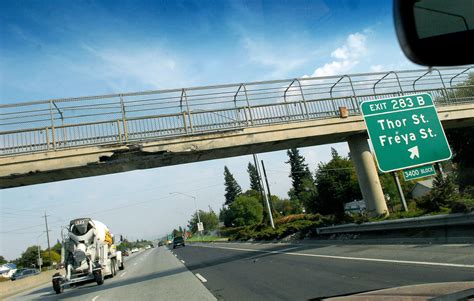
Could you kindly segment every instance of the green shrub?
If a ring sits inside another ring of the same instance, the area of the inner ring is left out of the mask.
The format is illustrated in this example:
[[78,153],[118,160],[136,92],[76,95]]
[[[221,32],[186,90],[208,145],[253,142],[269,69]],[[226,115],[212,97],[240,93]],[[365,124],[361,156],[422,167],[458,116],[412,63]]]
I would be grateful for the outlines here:
[[297,214],[278,219],[275,225],[275,230],[266,224],[261,223],[242,227],[228,228],[221,230],[221,235],[228,237],[232,240],[247,240],[251,239],[258,240],[267,240],[282,239],[292,234],[299,233],[301,237],[312,232],[318,227],[329,225],[334,223],[334,217],[330,216],[323,216],[319,214]]
[[463,199],[456,200],[452,202],[451,207],[451,212],[454,213],[467,213],[474,212],[474,199],[463,198]]

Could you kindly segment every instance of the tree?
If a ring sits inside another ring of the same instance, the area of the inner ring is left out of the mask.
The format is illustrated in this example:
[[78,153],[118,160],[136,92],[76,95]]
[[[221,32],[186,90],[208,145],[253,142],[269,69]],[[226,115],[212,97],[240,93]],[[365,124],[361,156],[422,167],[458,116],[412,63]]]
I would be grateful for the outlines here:
[[319,163],[316,173],[316,185],[318,194],[317,201],[315,205],[316,211],[322,214],[332,214],[341,217],[344,215],[344,204],[353,200],[362,198],[353,166],[352,162],[349,158],[341,157],[335,149],[331,149],[332,157],[330,161],[326,163]]
[[61,254],[62,245],[58,239],[56,243],[51,249],[52,250],[58,253],[59,254]]
[[[54,262],[55,263],[59,263],[61,259],[61,255],[55,251],[51,250],[51,252],[44,250],[45,251],[41,251],[41,257],[43,261],[43,266],[52,266]],[[51,254],[51,258],[50,260],[49,254]]]
[[467,128],[460,128],[447,130],[447,137],[450,145],[453,151],[453,162],[456,163],[457,175],[457,182],[459,185],[459,191],[469,193],[474,196],[474,156],[472,155],[474,152],[474,127],[469,127]]
[[[461,128],[450,129],[446,131],[447,137],[453,153],[453,157],[452,161],[456,164],[457,177],[456,178],[461,193],[469,193],[474,198],[474,156],[471,155],[474,153],[474,127],[465,127]],[[463,99],[472,98],[474,95],[474,72],[470,72],[466,80],[455,85],[453,90],[451,90],[447,93],[448,99]]]
[[221,209],[219,215],[219,220],[224,223],[225,227],[232,227],[233,223],[233,218],[232,213],[229,207],[224,205]]
[[6,261],[4,257],[0,255],[0,265],[2,265],[6,263],[7,263],[7,259]]
[[225,192],[225,205],[229,205],[235,200],[236,196],[240,194],[242,190],[240,186],[237,182],[232,174],[227,167],[226,165],[224,168],[224,178],[225,182],[224,182],[226,194]]
[[34,245],[27,248],[16,261],[16,264],[20,267],[26,268],[30,268],[37,265],[38,253],[38,246]]
[[229,207],[230,214],[233,226],[239,226],[250,225],[254,224],[261,223],[263,218],[263,207],[260,201],[256,198],[251,196],[243,195],[239,195],[235,200]]
[[303,183],[304,179],[308,179],[313,180],[307,164],[305,162],[305,158],[300,154],[298,149],[294,148],[287,151],[287,153],[289,160],[284,163],[290,164],[290,169],[291,173],[289,176],[292,180],[292,185],[293,191],[291,196],[290,194],[290,198],[298,198],[301,192],[305,190]]
[[429,194],[422,197],[418,202],[418,206],[428,212],[435,212],[439,211],[443,207],[450,207],[450,204],[458,199],[459,199],[458,188],[454,181],[454,176],[450,175],[444,177],[438,172],[433,181],[433,187]]
[[302,182],[303,190],[299,193],[298,197],[299,203],[303,206],[306,211],[307,212],[316,213],[318,208],[317,207],[317,199],[318,195],[317,188],[312,177],[311,175],[311,177],[307,177],[303,178]]
[[[219,223],[219,219],[216,214],[212,209],[208,212],[201,210],[199,210],[199,217],[202,223],[203,223],[204,231],[207,233],[213,230],[217,229]],[[198,228],[197,225],[199,220],[197,215],[195,212],[192,216],[190,221],[189,222],[188,221],[190,230],[194,233],[198,232]]]
[[[387,204],[391,210],[393,206],[397,206],[397,205],[401,207],[401,201],[399,193],[394,179],[392,173],[385,173],[379,172],[379,177],[382,188],[387,201]],[[397,172],[405,199],[409,199],[411,195],[411,192],[415,184],[413,181],[405,181],[403,175],[401,171]]]
[[261,190],[261,184],[257,170],[255,166],[249,162],[248,164],[247,171],[249,175],[250,181],[250,189],[253,190],[260,192]]
[[300,201],[297,199],[281,199],[276,196],[272,195],[271,199],[272,203],[272,207],[273,207],[275,211],[284,216],[292,214],[296,214],[301,213],[302,210]]

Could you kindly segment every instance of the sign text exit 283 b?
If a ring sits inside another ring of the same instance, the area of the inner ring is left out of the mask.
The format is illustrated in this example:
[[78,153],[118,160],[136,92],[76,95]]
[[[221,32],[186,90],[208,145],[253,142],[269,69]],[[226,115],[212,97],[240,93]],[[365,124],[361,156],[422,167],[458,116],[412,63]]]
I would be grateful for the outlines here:
[[413,167],[430,163],[451,159],[451,152],[443,128],[439,119],[432,98],[428,93],[419,94],[362,102],[361,108],[380,171],[386,172]]

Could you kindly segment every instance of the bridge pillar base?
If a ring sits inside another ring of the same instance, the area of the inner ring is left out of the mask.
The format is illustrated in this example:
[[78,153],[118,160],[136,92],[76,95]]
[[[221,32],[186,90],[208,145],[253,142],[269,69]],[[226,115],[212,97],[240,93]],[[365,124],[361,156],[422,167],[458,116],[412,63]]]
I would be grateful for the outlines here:
[[364,134],[360,134],[349,137],[348,141],[351,158],[355,167],[361,192],[366,204],[367,210],[370,216],[388,215],[389,214],[377,170],[372,154],[370,150],[366,135]]

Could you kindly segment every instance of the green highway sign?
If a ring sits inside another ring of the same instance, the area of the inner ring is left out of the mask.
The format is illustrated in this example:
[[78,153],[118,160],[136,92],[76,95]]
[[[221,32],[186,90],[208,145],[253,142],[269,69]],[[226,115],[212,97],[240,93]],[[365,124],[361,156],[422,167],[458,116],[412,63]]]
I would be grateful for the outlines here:
[[411,95],[361,102],[361,108],[371,142],[376,156],[379,169],[383,172],[389,172],[413,167],[450,159],[452,154],[431,96],[425,92],[421,94]]
[[435,171],[434,165],[430,164],[409,169],[403,170],[403,174],[405,181],[407,181],[425,177],[435,175],[436,173],[436,169]]

